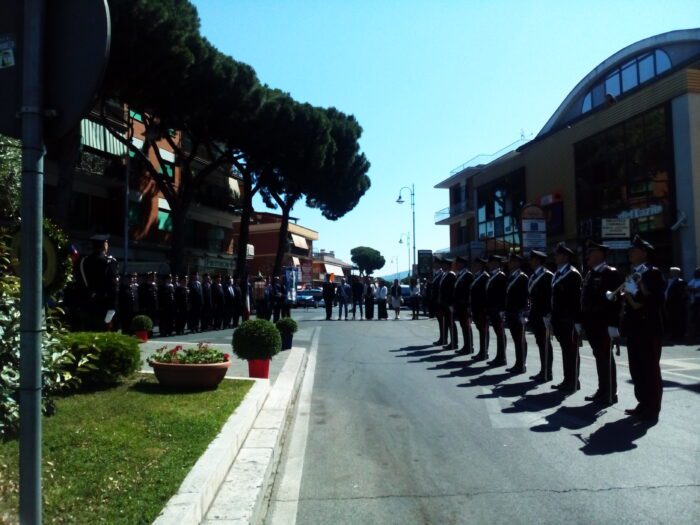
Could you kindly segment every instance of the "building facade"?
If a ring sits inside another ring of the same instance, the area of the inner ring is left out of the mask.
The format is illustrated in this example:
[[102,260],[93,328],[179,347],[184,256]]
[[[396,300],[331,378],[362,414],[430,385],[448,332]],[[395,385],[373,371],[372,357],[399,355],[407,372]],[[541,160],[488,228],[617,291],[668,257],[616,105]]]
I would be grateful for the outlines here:
[[470,162],[456,170],[436,187],[450,190],[450,207],[436,214],[436,224],[450,225],[450,254],[474,255],[523,251],[521,212],[526,204],[539,204],[546,219],[546,241],[549,248],[562,240],[582,251],[586,238],[602,239],[612,245],[611,260],[624,266],[626,259],[626,242],[631,234],[639,233],[657,246],[657,264],[662,266],[679,265],[688,275],[700,262],[700,28],[661,34],[630,45],[605,60],[576,85],[534,139],[513,148],[489,162]]

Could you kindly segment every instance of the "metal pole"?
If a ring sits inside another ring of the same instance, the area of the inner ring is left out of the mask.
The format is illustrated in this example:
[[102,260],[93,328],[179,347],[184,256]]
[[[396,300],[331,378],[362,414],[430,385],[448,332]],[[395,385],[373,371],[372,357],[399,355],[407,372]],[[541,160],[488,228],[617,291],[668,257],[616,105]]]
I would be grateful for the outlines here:
[[411,205],[412,209],[413,229],[413,264],[416,265],[416,250],[415,219],[415,186],[416,185],[412,184],[411,193]]
[[43,50],[45,11],[45,0],[24,0],[24,60],[22,78],[22,106],[20,110],[22,121],[22,150],[21,255],[20,358],[20,433],[19,437],[20,493],[20,523],[28,525],[40,525],[42,516],[41,507],[41,447],[42,437],[41,414],[41,352],[43,328],[42,307],[42,229],[43,207],[43,162],[44,154],[43,131]]
[[127,150],[127,156],[125,170],[125,183],[124,204],[125,208],[124,215],[124,228],[123,232],[124,236],[123,247],[123,261],[122,275],[126,277],[128,264],[129,236],[129,188],[130,166],[131,165],[130,158],[131,158]]
[[408,271],[407,278],[411,279],[411,269],[412,271],[411,264],[411,259],[410,255],[411,251],[411,243],[410,234],[407,234],[409,238],[407,240],[407,255]]

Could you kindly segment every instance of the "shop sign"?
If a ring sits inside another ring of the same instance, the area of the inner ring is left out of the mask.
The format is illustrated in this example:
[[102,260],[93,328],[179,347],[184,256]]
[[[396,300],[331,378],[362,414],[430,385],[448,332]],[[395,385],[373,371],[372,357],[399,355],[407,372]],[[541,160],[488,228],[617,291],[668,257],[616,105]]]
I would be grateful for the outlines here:
[[471,241],[469,244],[470,255],[472,259],[477,258],[482,256],[485,250],[484,243],[483,241]]
[[629,240],[623,239],[625,240],[606,240],[604,244],[613,250],[628,250],[631,245]]
[[602,238],[630,238],[630,220],[626,218],[607,219],[605,218],[601,220],[601,234]]
[[546,249],[547,240],[546,235],[546,222],[544,218],[523,218],[522,223],[522,247],[524,251],[534,250],[542,250]]
[[659,205],[653,205],[646,208],[637,208],[622,212],[618,214],[618,218],[623,219],[632,219],[643,218],[652,216],[660,214],[663,212],[663,206]]
[[433,254],[432,250],[417,250],[418,266],[418,273],[419,277],[428,277],[432,275],[432,263]]

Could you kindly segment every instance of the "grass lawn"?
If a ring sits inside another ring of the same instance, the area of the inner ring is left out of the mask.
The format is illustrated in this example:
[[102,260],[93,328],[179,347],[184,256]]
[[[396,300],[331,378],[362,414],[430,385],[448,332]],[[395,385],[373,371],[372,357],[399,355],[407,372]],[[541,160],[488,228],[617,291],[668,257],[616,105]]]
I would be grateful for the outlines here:
[[[198,392],[174,392],[160,388],[152,376],[145,374],[116,388],[92,393],[82,393],[57,400],[57,414],[44,419],[43,461],[44,523],[71,523],[143,524],[152,522],[178,488],[186,475],[252,386],[252,381],[224,380],[217,390]],[[18,505],[18,441],[0,442],[0,523],[15,523]]]

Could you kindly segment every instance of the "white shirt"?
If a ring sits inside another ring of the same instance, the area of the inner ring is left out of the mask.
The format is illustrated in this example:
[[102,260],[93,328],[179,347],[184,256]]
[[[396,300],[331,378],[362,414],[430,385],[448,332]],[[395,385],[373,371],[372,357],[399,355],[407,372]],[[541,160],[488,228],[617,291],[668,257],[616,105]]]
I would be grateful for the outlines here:
[[382,287],[377,287],[376,295],[376,299],[380,300],[384,300],[387,298],[388,290],[386,286],[380,286]]

